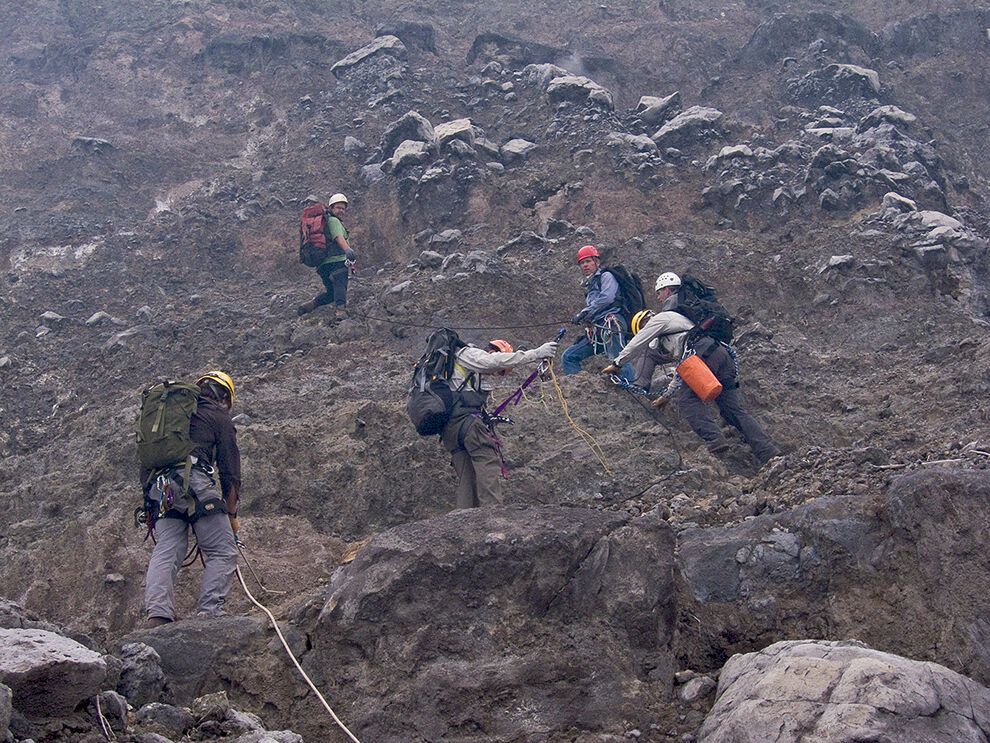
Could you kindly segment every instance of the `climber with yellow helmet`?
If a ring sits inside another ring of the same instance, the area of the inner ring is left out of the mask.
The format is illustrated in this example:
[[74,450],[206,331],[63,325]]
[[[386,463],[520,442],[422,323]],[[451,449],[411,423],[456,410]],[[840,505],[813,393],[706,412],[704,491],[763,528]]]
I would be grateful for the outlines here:
[[[141,467],[146,499],[160,505],[159,518],[152,524],[156,538],[146,575],[145,606],[149,627],[173,622],[176,617],[174,597],[178,568],[187,554],[189,531],[194,533],[204,561],[202,583],[197,608],[197,616],[206,618],[222,616],[225,599],[231,585],[237,562],[236,532],[240,529],[237,516],[241,474],[240,454],[230,411],[235,399],[234,381],[225,371],[213,370],[199,376],[195,386],[177,385],[198,393],[188,423],[189,454],[183,462],[153,470]],[[171,416],[166,394],[161,396],[159,418],[168,424]]]

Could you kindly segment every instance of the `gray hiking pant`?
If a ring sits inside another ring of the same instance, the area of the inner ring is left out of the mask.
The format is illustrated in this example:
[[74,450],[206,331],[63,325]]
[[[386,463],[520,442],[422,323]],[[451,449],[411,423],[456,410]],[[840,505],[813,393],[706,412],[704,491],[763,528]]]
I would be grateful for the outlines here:
[[650,390],[653,375],[658,364],[662,363],[666,358],[664,354],[660,351],[650,348],[634,363],[635,377],[633,383],[638,386],[648,391]]
[[[179,518],[162,518],[158,520],[155,530],[157,540],[150,559],[146,577],[145,606],[147,616],[175,620],[175,582],[181,565],[187,553],[190,528],[194,532],[205,563],[199,599],[196,611],[211,616],[221,616],[226,595],[229,591],[237,563],[238,553],[228,516],[223,512],[198,518],[192,525]],[[212,478],[195,468],[191,471],[190,488],[202,502],[213,499],[223,500]],[[188,497],[182,497],[182,487],[173,479],[176,496],[173,508],[183,513],[188,505]]]
[[451,421],[444,430],[440,439],[451,455],[452,464],[458,477],[456,493],[456,509],[502,504],[503,500],[501,489],[501,458],[485,425],[477,417]]
[[[723,419],[739,431],[755,455],[761,462],[765,462],[781,452],[753,416],[744,409],[744,401],[737,384],[736,369],[734,362],[726,349],[719,345],[709,352],[704,360],[724,388],[715,401]],[[710,450],[724,446],[726,441],[720,427],[714,419],[708,406],[685,383],[675,392],[674,399],[678,411],[698,436],[704,440]]]

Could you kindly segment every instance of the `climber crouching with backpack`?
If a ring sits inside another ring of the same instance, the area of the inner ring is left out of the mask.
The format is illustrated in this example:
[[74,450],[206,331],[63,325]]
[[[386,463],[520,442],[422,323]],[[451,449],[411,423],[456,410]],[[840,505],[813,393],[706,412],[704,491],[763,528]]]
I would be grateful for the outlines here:
[[508,370],[525,364],[553,359],[559,343],[551,341],[531,350],[516,352],[506,340],[491,340],[485,349],[465,344],[454,331],[445,328],[436,331],[428,338],[426,351],[416,365],[406,411],[420,436],[440,435],[441,443],[451,455],[451,462],[457,475],[456,509],[502,504],[500,475],[504,474],[500,440],[493,429],[497,420],[488,413],[486,406],[493,387],[486,375],[504,375]]
[[673,400],[678,412],[688,423],[694,432],[704,440],[710,453],[719,455],[731,448],[704,399],[682,378],[689,373],[683,370],[683,364],[691,355],[699,357],[712,380],[711,394],[723,419],[739,431],[761,464],[782,453],[752,415],[744,409],[738,379],[738,369],[735,354],[731,347],[731,320],[717,301],[713,290],[692,279],[689,286],[701,286],[700,292],[689,291],[675,272],[665,272],[658,277],[655,288],[661,310],[649,319],[604,372],[616,373],[619,365],[639,358],[649,350],[653,341],[657,341],[655,348],[671,361],[682,362],[665,391],[652,403],[658,410]]
[[[595,246],[587,245],[577,251],[577,260],[586,288],[585,307],[572,318],[571,322],[576,325],[584,325],[586,332],[576,339],[574,343],[563,352],[561,359],[562,368],[565,375],[577,374],[582,371],[582,362],[592,356],[602,353],[614,360],[623,347],[628,326],[623,315],[624,298],[620,284],[613,271],[602,267],[600,254]],[[631,381],[636,373],[628,364],[620,373],[623,378]]]
[[204,561],[202,584],[196,609],[198,618],[222,617],[224,603],[235,572],[238,553],[235,539],[239,526],[237,512],[241,475],[240,456],[230,410],[234,400],[234,383],[229,375],[221,371],[210,371],[197,379],[198,396],[189,424],[189,439],[193,448],[191,454],[183,463],[153,471],[142,468],[141,477],[145,487],[145,502],[156,541],[146,574],[145,607],[149,627],[173,622],[176,618],[174,597],[177,574],[187,553],[190,529],[195,536]]

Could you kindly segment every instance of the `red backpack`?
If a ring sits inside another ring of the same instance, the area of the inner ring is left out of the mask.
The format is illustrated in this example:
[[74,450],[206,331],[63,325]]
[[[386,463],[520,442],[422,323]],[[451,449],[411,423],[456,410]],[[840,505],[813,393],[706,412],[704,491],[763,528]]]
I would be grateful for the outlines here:
[[309,267],[318,267],[327,256],[327,245],[325,233],[327,222],[327,209],[321,202],[304,207],[300,221],[300,262]]

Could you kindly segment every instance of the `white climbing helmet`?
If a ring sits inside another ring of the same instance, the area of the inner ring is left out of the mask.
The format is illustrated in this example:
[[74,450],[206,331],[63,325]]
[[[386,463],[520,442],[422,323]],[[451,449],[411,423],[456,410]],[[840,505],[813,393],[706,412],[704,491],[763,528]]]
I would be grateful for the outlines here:
[[681,280],[679,276],[672,272],[666,272],[659,275],[656,282],[655,291],[658,292],[667,287],[679,287],[681,284]]
[[338,203],[349,204],[348,200],[344,194],[340,193],[334,193],[329,199],[327,203],[327,207],[330,207]]

